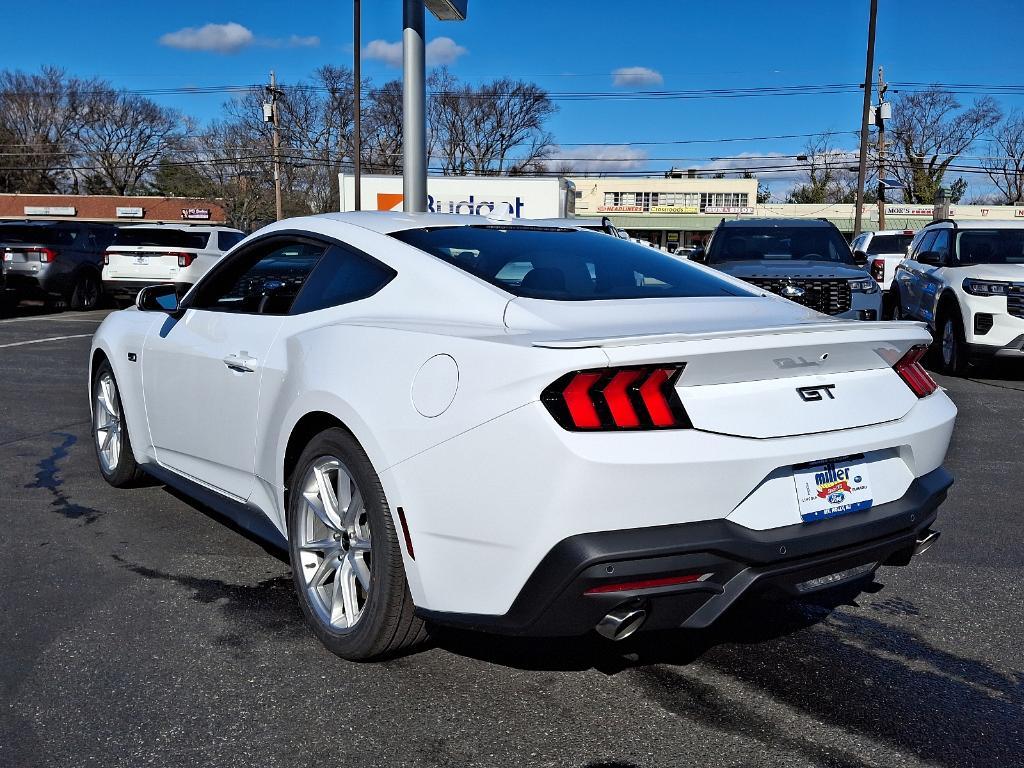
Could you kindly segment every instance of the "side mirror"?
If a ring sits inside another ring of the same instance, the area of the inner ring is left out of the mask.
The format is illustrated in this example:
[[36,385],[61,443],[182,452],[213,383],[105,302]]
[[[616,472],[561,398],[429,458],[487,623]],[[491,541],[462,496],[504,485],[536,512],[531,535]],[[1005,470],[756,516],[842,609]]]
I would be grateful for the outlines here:
[[918,263],[930,266],[944,266],[944,258],[940,252],[934,251],[925,251],[917,255],[915,259]]
[[702,264],[706,262],[706,250],[702,247],[698,247],[692,251],[689,255],[689,260]]
[[855,264],[862,267],[867,265],[868,257],[866,252],[862,250],[854,250],[853,255]]
[[172,284],[160,284],[142,288],[136,298],[136,307],[141,311],[158,311],[173,314],[179,310],[179,303],[176,286]]

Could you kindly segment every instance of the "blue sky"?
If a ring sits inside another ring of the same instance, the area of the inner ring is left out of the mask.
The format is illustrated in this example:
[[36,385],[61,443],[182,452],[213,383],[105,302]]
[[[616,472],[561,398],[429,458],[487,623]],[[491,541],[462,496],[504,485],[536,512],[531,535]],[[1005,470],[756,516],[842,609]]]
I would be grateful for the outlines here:
[[[533,80],[554,93],[589,91],[627,93],[632,89],[679,90],[845,84],[863,80],[868,0],[789,0],[782,2],[683,3],[672,0],[643,3],[470,0],[469,21],[443,24],[428,17],[427,39],[447,37],[431,50],[461,78],[475,80],[506,76]],[[5,10],[6,30],[35,30],[0,48],[0,68],[34,69],[52,63],[78,76],[98,76],[130,89],[263,83],[272,67],[284,82],[294,82],[324,63],[350,64],[352,53],[351,4],[342,0],[311,0],[292,4],[227,1],[202,3],[42,2],[12,3]],[[598,146],[562,148],[564,155],[622,157],[632,161],[622,167],[655,171],[671,166],[708,166],[712,157],[800,152],[805,138],[654,146],[618,146],[632,143],[853,131],[859,126],[860,93],[655,101],[562,101],[550,127],[560,143]],[[1020,32],[1024,16],[1021,0],[988,0],[968,12],[964,3],[947,0],[881,0],[876,61],[892,81],[1003,84],[1019,81]],[[364,59],[365,74],[379,81],[401,75],[387,60],[401,34],[401,0],[364,0],[363,42],[377,58]],[[224,94],[156,96],[158,100],[205,120],[218,115]],[[626,68],[639,69],[617,86],[612,72]],[[1023,108],[1024,98],[1003,99],[1004,108]],[[205,24],[238,25],[202,32]],[[982,180],[972,176],[973,192]]]

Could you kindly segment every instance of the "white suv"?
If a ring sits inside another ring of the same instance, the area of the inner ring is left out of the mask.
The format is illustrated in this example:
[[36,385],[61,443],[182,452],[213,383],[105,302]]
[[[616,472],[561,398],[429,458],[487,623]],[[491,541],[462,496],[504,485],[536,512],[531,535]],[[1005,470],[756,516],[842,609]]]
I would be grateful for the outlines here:
[[246,236],[236,229],[212,225],[154,224],[121,227],[104,255],[102,277],[104,290],[117,298],[134,299],[140,289],[149,285],[174,282],[179,288],[178,294],[182,295],[235,245]]
[[864,232],[853,241],[851,246],[856,256],[866,264],[872,277],[877,283],[883,294],[883,315],[888,318],[894,317],[894,311],[896,307],[895,294],[892,290],[896,268],[905,257],[914,235],[914,230],[881,230],[874,232]]
[[972,357],[990,356],[1024,358],[1024,221],[978,222],[943,220],[925,226],[914,238],[907,257],[897,268],[895,283],[899,300],[897,312],[901,318],[924,320],[933,331],[943,372],[960,375],[964,373]]

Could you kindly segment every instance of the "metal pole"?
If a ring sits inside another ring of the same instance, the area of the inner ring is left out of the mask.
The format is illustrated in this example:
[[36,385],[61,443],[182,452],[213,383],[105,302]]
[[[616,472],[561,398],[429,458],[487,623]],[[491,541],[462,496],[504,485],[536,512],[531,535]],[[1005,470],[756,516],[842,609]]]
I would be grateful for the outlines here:
[[860,139],[860,150],[855,218],[853,237],[857,237],[862,232],[862,212],[864,201],[864,192],[867,170],[867,152],[869,128],[869,116],[871,108],[872,92],[872,83],[877,11],[878,0],[871,0],[870,9],[868,38],[862,121]]
[[885,139],[885,126],[882,114],[882,106],[887,88],[884,81],[884,69],[881,65],[879,69],[878,94],[878,117],[877,121],[878,133],[878,194],[877,198],[878,206],[879,230],[886,230],[885,206],[886,202],[885,169],[885,154],[886,150]]
[[403,147],[404,151],[403,168],[404,212],[425,212],[427,205],[427,172],[425,104],[426,100],[425,75],[424,19],[425,13],[424,0],[404,0],[403,59]]
[[353,134],[354,184],[354,192],[355,196],[354,211],[361,211],[361,69],[361,0],[354,0],[354,129]]
[[279,124],[279,113],[277,101],[278,92],[276,86],[275,72],[271,71],[270,76],[270,89],[272,112],[273,138],[273,158],[275,193],[276,220],[280,221],[283,217],[281,181],[280,139]]

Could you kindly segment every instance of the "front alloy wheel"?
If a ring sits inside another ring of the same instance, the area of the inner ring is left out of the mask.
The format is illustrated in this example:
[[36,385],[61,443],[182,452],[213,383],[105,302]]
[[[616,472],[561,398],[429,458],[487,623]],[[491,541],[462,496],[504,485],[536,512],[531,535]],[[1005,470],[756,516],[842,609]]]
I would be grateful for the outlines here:
[[299,541],[300,561],[307,599],[321,621],[337,632],[349,631],[359,622],[371,591],[371,537],[368,518],[362,496],[351,475],[340,459],[332,456],[318,458],[307,471],[300,488],[303,509]]
[[945,373],[959,376],[965,374],[968,364],[968,360],[962,325],[958,313],[952,312],[943,317],[941,327],[940,348],[942,368]]
[[142,477],[142,471],[136,463],[124,417],[122,402],[114,373],[108,361],[103,360],[97,367],[93,380],[92,408],[93,412],[92,427],[96,456],[101,473],[106,481],[116,487],[126,487],[132,485]]

